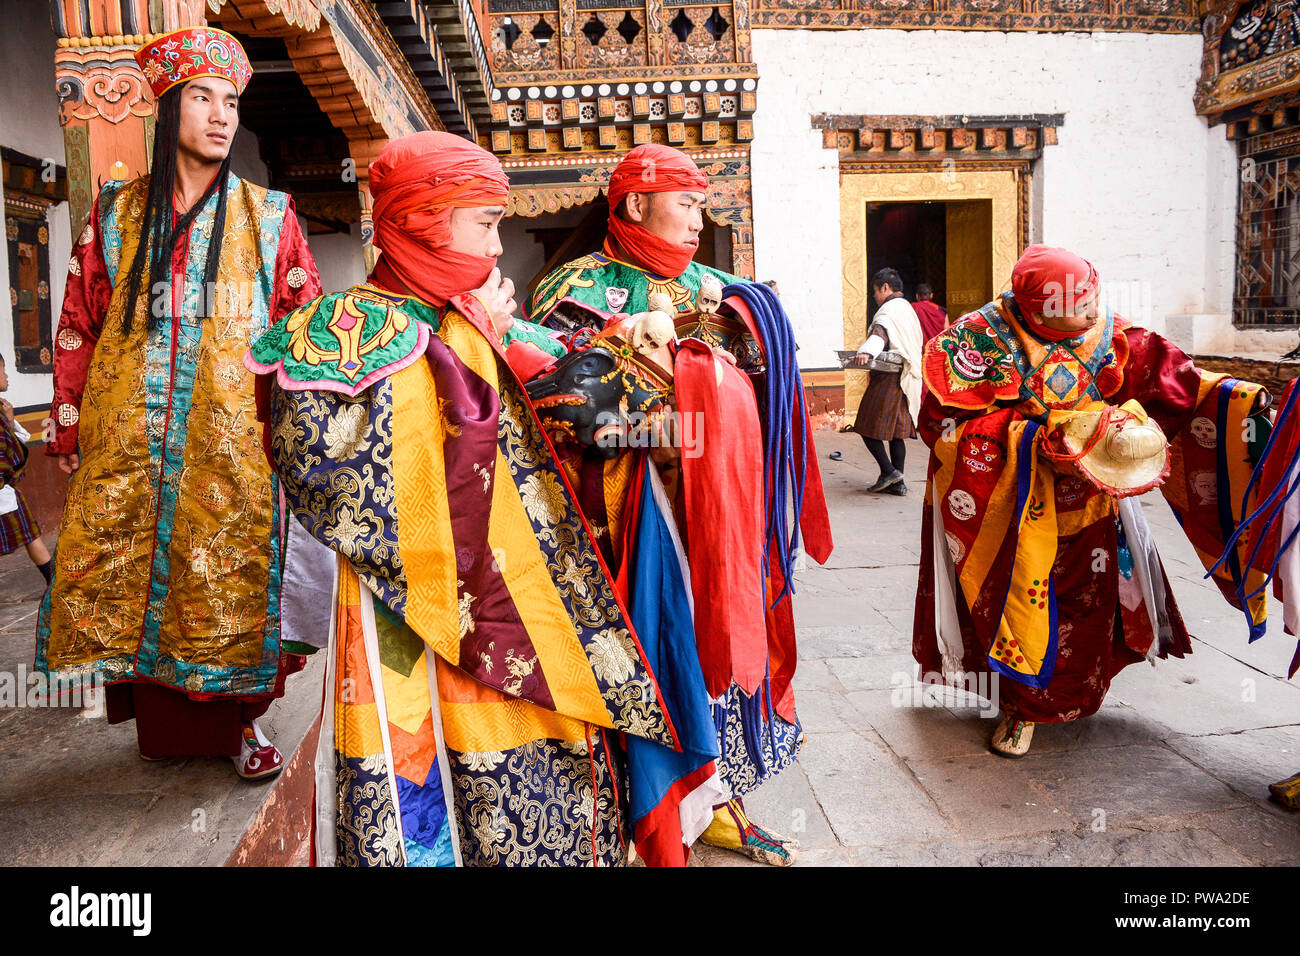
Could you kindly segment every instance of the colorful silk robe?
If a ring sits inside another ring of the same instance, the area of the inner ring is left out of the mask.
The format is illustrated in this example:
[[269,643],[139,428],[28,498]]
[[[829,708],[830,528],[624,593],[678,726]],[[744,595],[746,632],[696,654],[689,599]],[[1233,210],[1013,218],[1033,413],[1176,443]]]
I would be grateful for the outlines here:
[[[768,647],[764,655],[770,668],[756,691],[748,692],[734,681],[711,700],[720,753],[717,766],[724,789],[735,797],[745,795],[795,761],[801,738],[790,681],[795,663],[793,620],[788,597],[777,603],[784,582],[770,576],[764,583],[770,603],[778,606],[767,613]],[[712,346],[732,351],[741,370],[760,375],[763,365],[762,347],[750,329],[736,330],[694,322],[695,300],[704,276],[715,276],[724,287],[744,280],[694,262],[675,280],[595,252],[567,263],[540,281],[523,306],[532,320],[549,326],[570,302],[604,314],[619,312],[632,314],[647,310],[651,293],[666,293],[676,310],[679,337],[696,337]],[[579,483],[580,499],[592,524],[608,531],[604,542],[615,555],[623,546],[625,534],[637,532],[622,521],[632,489],[636,453],[626,452],[606,463],[571,458],[571,472]],[[679,528],[684,525],[680,512],[676,517]],[[829,532],[824,552],[829,553]],[[820,495],[820,476],[815,481]]]
[[[1009,292],[1002,299],[966,316],[927,344],[923,363],[929,394],[922,409],[921,436],[932,447],[914,628],[914,654],[924,671],[948,677],[990,671],[999,674],[1002,705],[1009,714],[1033,721],[1070,721],[1096,712],[1115,673],[1141,659],[1190,654],[1189,639],[1137,499],[1114,500],[1074,474],[1061,473],[1039,449],[1056,413],[1100,400],[1115,406],[1136,399],[1171,439],[1171,473],[1161,490],[1208,569],[1235,528],[1232,502],[1240,501],[1251,472],[1251,446],[1267,435],[1267,422],[1251,417],[1261,402],[1261,387],[1197,369],[1187,356],[1161,336],[1109,316],[1080,337],[1057,343],[1041,341],[1022,322]],[[1234,601],[1241,561],[1215,574],[1224,595]]]
[[270,452],[292,508],[312,535],[341,555],[326,710],[318,759],[316,860],[343,864],[612,865],[626,860],[626,800],[613,730],[677,746],[657,685],[561,469],[505,357],[506,346],[521,338],[559,354],[564,349],[535,327],[519,322],[499,344],[477,299],[457,297],[443,309],[368,284],[310,302],[257,342],[245,361],[266,378]]
[[[319,292],[319,279],[288,194],[266,190],[231,175],[216,290],[204,295],[203,273],[218,200],[215,192],[178,244],[172,265],[172,321],[150,330],[146,316],[151,297],[145,289],[136,302],[126,302],[126,279],[138,244],[149,179],[106,184],[74,249],[56,341],[54,407],[55,435],[47,454],[80,453],[81,465],[69,482],[53,583],[42,603],[38,620],[37,665],[60,680],[97,671],[107,683],[144,678],[201,697],[218,694],[260,698],[282,691],[279,603],[281,569],[279,487],[259,448],[252,375],[242,366],[242,353],[273,321]],[[123,335],[122,320],[126,309],[134,310],[132,332]]]
[[[1238,602],[1246,611],[1249,638],[1252,642],[1264,636],[1266,623],[1256,602],[1251,600],[1255,592],[1271,584],[1275,597],[1283,604],[1283,631],[1291,636],[1300,635],[1300,550],[1296,546],[1300,525],[1300,393],[1296,380],[1291,380],[1278,400],[1276,419],[1252,477],[1237,534],[1248,546],[1239,548],[1235,540],[1219,559],[1238,585]],[[1293,677],[1300,667],[1300,649],[1299,645],[1288,668],[1288,678]],[[1246,562],[1235,566],[1250,568],[1247,574],[1233,574],[1233,563],[1244,553]]]
[[707,274],[717,278],[723,286],[738,280],[733,276],[693,261],[678,279],[663,277],[600,253],[592,253],[569,262],[553,271],[537,284],[524,302],[523,312],[531,321],[545,325],[552,312],[566,301],[572,301],[604,313],[635,313],[647,310],[649,294],[666,293],[677,313],[695,312],[695,298],[702,280]]
[[17,430],[6,421],[0,418],[0,489],[13,487],[21,477],[28,459],[28,450],[26,444],[19,436]]

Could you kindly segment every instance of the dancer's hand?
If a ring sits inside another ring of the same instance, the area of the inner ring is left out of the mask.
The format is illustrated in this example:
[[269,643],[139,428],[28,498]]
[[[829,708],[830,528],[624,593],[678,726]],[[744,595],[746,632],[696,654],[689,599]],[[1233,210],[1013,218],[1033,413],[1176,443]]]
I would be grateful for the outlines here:
[[650,432],[650,456],[652,461],[661,468],[678,466],[681,456],[681,449],[678,443],[681,437],[679,429],[675,435],[672,430],[665,428],[665,421],[675,419],[673,406],[665,406],[663,414],[654,416],[648,424]]
[[514,297],[515,286],[510,278],[502,276],[499,268],[494,268],[485,284],[473,292],[480,300],[491,318],[497,335],[502,338],[514,324],[513,313],[517,306]]
[[66,455],[57,455],[56,460],[60,469],[66,474],[71,475],[75,473],[80,467],[80,460],[78,454],[75,453]]
[[651,446],[650,453],[651,460],[662,469],[672,467],[677,467],[681,457],[681,448],[669,445]]

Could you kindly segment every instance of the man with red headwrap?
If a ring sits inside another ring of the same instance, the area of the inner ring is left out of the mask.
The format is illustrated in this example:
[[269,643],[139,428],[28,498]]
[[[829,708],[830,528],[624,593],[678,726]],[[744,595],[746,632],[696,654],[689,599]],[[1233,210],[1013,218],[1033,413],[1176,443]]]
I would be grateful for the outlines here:
[[[694,261],[707,203],[708,177],[686,153],[654,143],[631,149],[609,177],[609,232],[601,250],[570,262],[540,280],[524,307],[531,320],[562,330],[601,324],[613,314],[661,313],[683,343],[672,342],[676,377],[669,402],[687,422],[699,422],[700,446],[677,457],[670,449],[623,449],[610,458],[591,448],[561,447],[581,501],[608,559],[621,573],[639,561],[631,543],[642,541],[646,509],[640,493],[648,458],[659,471],[669,509],[662,517],[683,540],[687,586],[694,598],[687,629],[693,628],[702,679],[699,703],[712,715],[719,756],[711,782],[684,775],[669,792],[713,787],[714,811],[670,825],[677,863],[695,838],[780,866],[792,862],[797,843],[756,825],[746,815],[740,798],[794,762],[802,739],[790,684],[796,661],[790,593],[791,559],[800,531],[808,554],[823,562],[831,551],[829,524],[800,381],[792,329],[774,291]],[[655,827],[669,809],[665,803],[638,820],[638,832]]]
[[[1063,249],[1034,245],[1028,248],[1013,270],[1012,289],[927,342],[923,362],[927,394],[918,429],[931,450],[914,627],[914,653],[927,681],[949,683],[998,697],[1003,714],[990,742],[994,753],[1015,758],[1028,752],[1036,724],[1076,720],[1096,713],[1115,674],[1131,663],[1191,653],[1191,645],[1136,496],[1158,485],[1208,569],[1234,531],[1232,502],[1240,501],[1250,476],[1252,451],[1268,435],[1263,388],[1197,369],[1187,355],[1162,337],[1099,309],[1099,275],[1089,262]],[[1236,605],[1247,565],[1236,548],[1214,576],[1225,596]]]
[[498,161],[482,148],[449,133],[423,132],[389,142],[369,169],[379,261],[365,284],[314,299],[256,342],[244,362],[259,375],[268,450],[298,520],[339,558],[318,762],[314,859],[325,865],[617,865],[628,858],[619,733],[677,746],[656,682],[569,487],[517,377],[549,364],[566,350],[542,329],[512,319],[512,287],[495,269],[509,185]]
[[[647,143],[630,151],[611,173],[608,190],[609,207],[608,234],[602,249],[560,266],[537,284],[525,302],[524,312],[531,320],[557,328],[573,322],[565,319],[567,303],[575,303],[610,313],[635,313],[649,310],[649,296],[656,293],[668,296],[674,315],[695,313],[695,299],[704,276],[712,276],[723,285],[736,281],[735,277],[693,261],[702,228],[709,179],[688,155],[667,146]],[[587,320],[579,313],[576,320],[579,324]]]

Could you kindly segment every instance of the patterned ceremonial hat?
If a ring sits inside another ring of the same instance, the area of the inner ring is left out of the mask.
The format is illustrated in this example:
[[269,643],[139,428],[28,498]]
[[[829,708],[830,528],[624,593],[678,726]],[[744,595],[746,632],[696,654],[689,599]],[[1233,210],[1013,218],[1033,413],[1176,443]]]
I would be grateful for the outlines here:
[[234,36],[222,30],[210,27],[190,27],[164,34],[139,48],[134,55],[157,99],[176,85],[199,77],[208,76],[223,78],[234,84],[238,93],[242,94],[253,72],[245,51]]

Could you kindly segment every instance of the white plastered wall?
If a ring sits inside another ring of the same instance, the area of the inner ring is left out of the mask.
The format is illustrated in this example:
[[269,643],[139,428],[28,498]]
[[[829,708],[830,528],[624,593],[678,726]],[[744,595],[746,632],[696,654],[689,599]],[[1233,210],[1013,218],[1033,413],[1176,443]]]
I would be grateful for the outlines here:
[[1031,240],[1071,248],[1094,262],[1119,311],[1200,351],[1237,347],[1230,321],[1234,243],[1235,155],[1221,127],[1210,128],[1192,107],[1203,47],[1200,35],[1061,34],[872,30],[850,31],[754,30],[754,54],[761,74],[752,158],[756,277],[777,279],[800,341],[803,367],[832,367],[835,349],[859,345],[843,342],[838,155],[822,146],[822,132],[810,125],[814,114],[933,115],[990,115],[1064,114],[1058,145],[1047,147],[1034,170]]
[[[3,94],[0,98],[0,145],[58,165],[65,164],[63,135],[59,124],[54,63],[56,44],[49,23],[48,3],[8,4],[5,13],[5,26],[0,31],[0,63],[4,63]],[[19,409],[48,404],[52,394],[51,375],[18,373],[14,367],[14,327],[9,295],[8,245],[0,245],[0,324],[0,351],[9,370],[10,388],[5,397]],[[72,241],[67,202],[55,205],[48,211],[51,323],[58,322]]]

